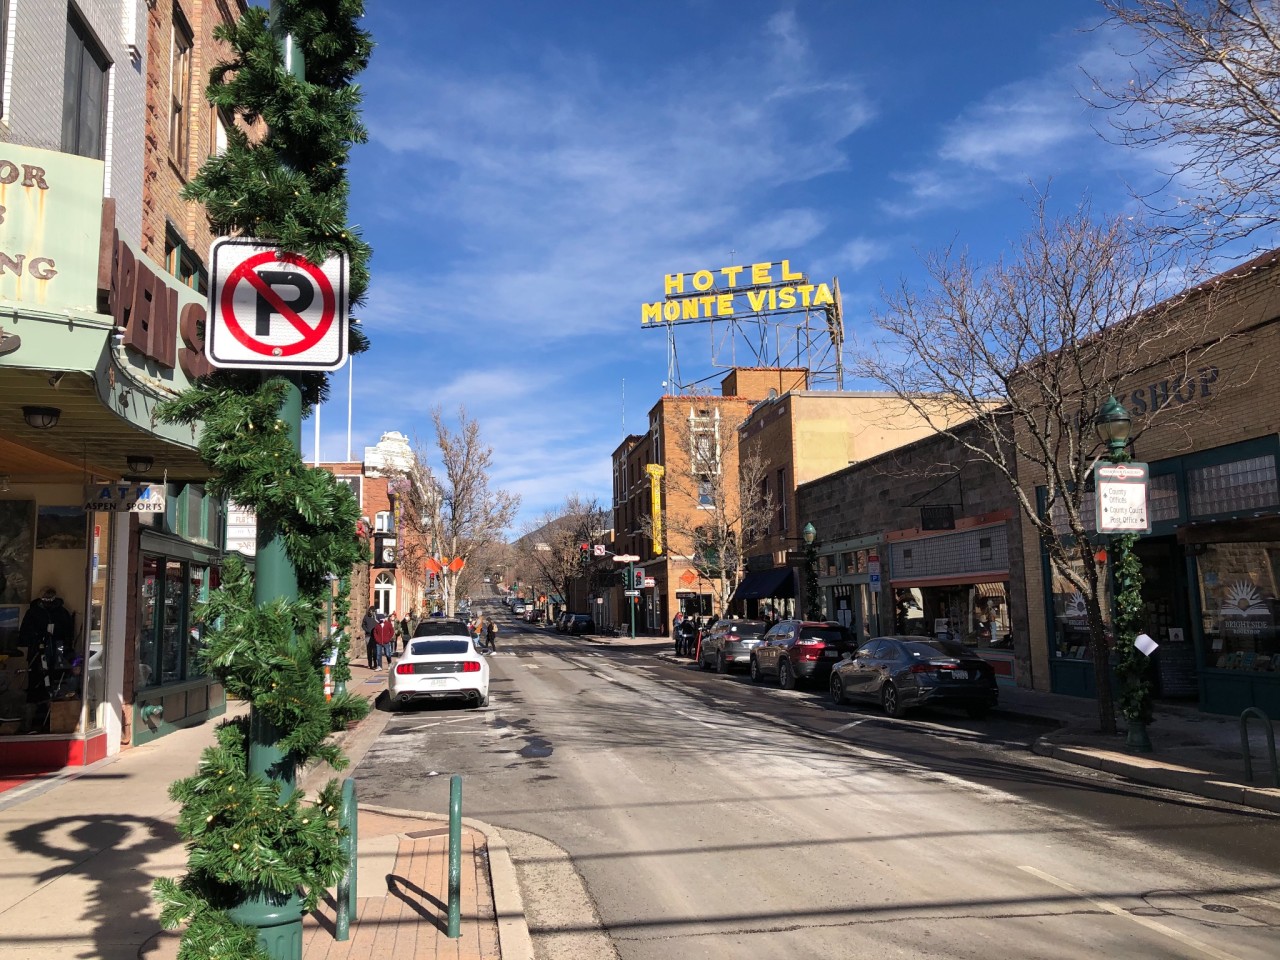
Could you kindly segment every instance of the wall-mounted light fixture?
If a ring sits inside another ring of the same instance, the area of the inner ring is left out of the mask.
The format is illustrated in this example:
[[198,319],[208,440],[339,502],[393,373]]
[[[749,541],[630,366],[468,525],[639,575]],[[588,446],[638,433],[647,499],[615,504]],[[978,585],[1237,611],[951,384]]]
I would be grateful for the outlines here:
[[49,386],[57,389],[65,376],[65,371],[59,371],[50,376],[47,381]]
[[153,457],[145,455],[132,455],[127,457],[127,464],[131,473],[136,474],[146,473],[150,471],[154,465],[154,461]]
[[24,420],[27,425],[35,429],[50,429],[58,424],[62,412],[58,408],[39,406],[22,406]]

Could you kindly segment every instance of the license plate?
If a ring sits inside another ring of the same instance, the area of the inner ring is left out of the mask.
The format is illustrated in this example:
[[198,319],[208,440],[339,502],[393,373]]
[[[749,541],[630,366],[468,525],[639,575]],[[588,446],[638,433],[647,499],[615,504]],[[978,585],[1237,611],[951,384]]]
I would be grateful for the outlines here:
[[824,658],[831,658],[833,659],[838,657],[838,651],[834,650],[824,650],[823,653]]
[[961,669],[956,669],[948,672],[951,679],[965,680],[969,680],[969,671]]
[[449,686],[451,680],[444,678],[434,678],[427,681],[426,685],[433,688]]

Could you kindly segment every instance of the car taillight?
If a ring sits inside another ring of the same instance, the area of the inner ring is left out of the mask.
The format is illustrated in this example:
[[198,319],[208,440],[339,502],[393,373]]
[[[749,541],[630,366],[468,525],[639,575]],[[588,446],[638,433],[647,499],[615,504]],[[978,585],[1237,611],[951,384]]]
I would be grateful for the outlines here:
[[480,672],[481,666],[479,662],[473,661],[465,661],[462,666],[462,672],[467,673],[476,672]]
[[798,653],[799,660],[817,660],[822,657],[822,653],[826,646],[825,642],[818,640],[798,640],[794,646],[798,648],[803,647]]
[[396,673],[401,675],[412,674],[414,673],[414,665],[409,663],[402,663],[396,666]]
[[933,664],[922,662],[912,663],[909,671],[914,674],[932,673],[935,668]]

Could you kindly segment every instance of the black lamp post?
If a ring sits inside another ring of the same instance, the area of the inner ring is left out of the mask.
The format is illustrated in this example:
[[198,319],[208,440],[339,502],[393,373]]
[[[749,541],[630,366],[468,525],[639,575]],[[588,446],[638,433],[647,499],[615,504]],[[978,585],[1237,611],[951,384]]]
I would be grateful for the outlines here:
[[810,521],[803,527],[803,538],[805,545],[806,582],[805,587],[805,617],[809,620],[822,620],[822,605],[820,599],[820,586],[818,580],[818,560],[816,546],[817,530]]

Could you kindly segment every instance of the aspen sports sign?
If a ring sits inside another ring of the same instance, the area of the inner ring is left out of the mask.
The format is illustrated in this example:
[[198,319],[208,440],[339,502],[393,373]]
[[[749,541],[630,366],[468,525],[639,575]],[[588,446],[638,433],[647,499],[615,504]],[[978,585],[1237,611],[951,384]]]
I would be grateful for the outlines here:
[[778,262],[730,266],[690,273],[667,274],[664,279],[665,300],[642,304],[642,327],[727,319],[747,315],[793,313],[813,309],[837,309],[838,288],[834,294],[831,284],[810,282],[802,272],[792,271],[789,259]]

